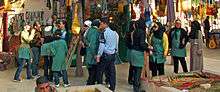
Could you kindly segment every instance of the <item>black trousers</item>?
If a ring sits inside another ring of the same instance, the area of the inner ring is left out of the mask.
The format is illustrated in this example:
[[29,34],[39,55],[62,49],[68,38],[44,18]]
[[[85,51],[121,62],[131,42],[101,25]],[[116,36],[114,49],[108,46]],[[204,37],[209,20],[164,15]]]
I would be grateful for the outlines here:
[[151,67],[152,75],[153,77],[159,75],[164,75],[165,74],[164,71],[164,63],[159,63],[159,64],[155,62],[149,62],[149,64]]
[[52,66],[53,60],[52,56],[44,56],[44,76],[48,78],[48,80],[52,82],[53,81],[53,77]]
[[96,79],[97,73],[97,65],[90,65],[92,66],[88,68],[88,70],[89,76],[87,81],[87,85],[95,85],[95,82],[98,80]]
[[97,82],[98,84],[102,84],[103,82],[103,74],[105,73],[108,78],[108,82],[110,85],[110,90],[114,91],[115,90],[116,80],[116,73],[114,61],[115,61],[115,55],[113,54],[111,55],[105,55],[101,57],[101,61],[98,63],[97,64],[97,78],[96,76]]
[[133,87],[133,91],[136,92],[140,92],[141,90],[140,89],[141,83],[140,85],[140,80],[142,69],[142,67],[137,67],[133,66],[133,75],[134,73],[133,78],[134,76],[133,80],[134,78]]
[[182,68],[184,72],[188,72],[187,66],[186,62],[185,57],[179,57],[173,56],[174,66],[174,73],[178,73],[179,65],[179,60],[182,66]]
[[133,83],[134,79],[133,77],[134,75],[134,65],[133,67],[130,63],[129,72],[128,79],[128,83]]

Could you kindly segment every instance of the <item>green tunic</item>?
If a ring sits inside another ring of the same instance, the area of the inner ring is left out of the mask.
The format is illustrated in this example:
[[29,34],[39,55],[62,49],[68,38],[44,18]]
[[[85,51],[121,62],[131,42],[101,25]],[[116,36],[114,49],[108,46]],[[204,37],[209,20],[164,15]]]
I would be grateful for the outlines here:
[[66,58],[67,50],[68,52],[67,46],[65,40],[57,40],[51,43],[51,47],[50,49],[52,53],[53,57],[52,71],[57,71],[66,70],[67,66],[65,59]]
[[41,46],[41,56],[51,56],[52,53],[50,49],[51,43],[50,41],[50,43],[46,43]]
[[99,39],[99,33],[97,28],[93,27],[91,27],[88,31],[85,37],[85,43],[87,47],[86,48],[85,62],[88,67],[91,65],[92,65],[96,64],[95,57],[96,54],[97,56],[98,45],[99,47],[99,42],[98,37]]
[[179,48],[180,40],[181,30],[176,30],[172,33],[174,34],[170,34],[173,35],[172,43],[171,46],[172,44],[171,52],[171,56],[182,57],[186,57],[186,48],[181,49]]
[[130,52],[131,58],[130,56],[131,61],[131,65],[137,67],[143,67],[144,65],[144,52],[139,51],[135,50],[131,50],[131,54]]
[[22,43],[24,44],[21,44],[19,49],[18,50],[18,57],[21,58],[26,59],[30,59],[31,57],[31,52],[29,44],[28,44]]
[[164,39],[159,39],[153,36],[152,35],[151,43],[154,49],[154,51],[152,55],[150,55],[150,60],[151,62],[155,62],[159,64],[162,63],[163,63],[167,60],[166,59],[164,56],[163,40]]

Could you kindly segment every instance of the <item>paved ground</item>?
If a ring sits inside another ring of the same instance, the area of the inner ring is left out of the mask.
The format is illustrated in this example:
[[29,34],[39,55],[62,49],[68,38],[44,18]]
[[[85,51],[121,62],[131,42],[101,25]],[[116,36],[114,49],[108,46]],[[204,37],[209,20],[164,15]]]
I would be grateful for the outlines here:
[[[33,88],[35,87],[35,81],[33,80],[25,80],[21,83],[17,83],[13,82],[12,81],[14,75],[15,69],[9,69],[11,70],[1,71],[0,72],[0,92],[33,92]],[[219,72],[220,66],[220,49],[208,49],[204,48],[204,69],[207,70],[220,74],[220,70]],[[132,92],[132,86],[128,85],[127,82],[128,68],[128,64],[124,63],[126,64],[118,65],[117,68],[117,85],[116,92]],[[70,69],[68,72],[70,83],[71,81],[71,86],[84,86],[86,82],[87,76],[87,71],[85,68],[84,73],[84,77],[75,77],[74,74],[74,70],[76,69]],[[168,64],[167,63],[165,67],[166,73],[167,74],[171,74],[173,70],[173,66]],[[61,92],[65,92],[64,90],[66,89],[62,88],[59,88],[61,89],[57,89]],[[187,62],[189,65],[189,57],[187,57]],[[26,76],[24,70],[22,76]],[[169,56],[168,58],[168,62],[170,60]],[[182,71],[182,70],[180,67],[180,71]]]

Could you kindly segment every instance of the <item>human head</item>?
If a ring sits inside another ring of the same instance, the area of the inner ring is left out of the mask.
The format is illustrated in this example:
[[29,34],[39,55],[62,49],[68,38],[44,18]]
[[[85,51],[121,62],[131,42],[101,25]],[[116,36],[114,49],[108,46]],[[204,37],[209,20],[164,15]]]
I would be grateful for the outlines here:
[[65,21],[63,20],[59,20],[56,22],[57,28],[63,30],[61,29],[65,29]]
[[141,18],[137,21],[137,24],[138,28],[144,30],[145,32],[146,28],[145,20]]
[[37,92],[50,92],[50,88],[51,90],[49,82],[47,78],[43,76],[39,77],[36,81],[37,88]]
[[153,24],[153,28],[152,26],[153,31],[157,31],[159,28],[159,26],[157,22],[154,22]]
[[52,21],[56,21],[57,20],[57,16],[58,15],[54,14],[51,16],[52,20]]
[[175,27],[177,28],[181,28],[181,22],[178,18],[175,22]]
[[102,17],[100,20],[100,24],[99,28],[102,30],[103,30],[108,27],[109,22],[109,18],[106,16]]
[[33,29],[34,27],[37,31],[41,31],[41,26],[39,22],[37,21],[35,21],[33,25]]
[[206,19],[209,19],[209,16],[207,16]]
[[92,21],[92,26],[99,27],[100,25],[100,20],[98,19],[96,19]]

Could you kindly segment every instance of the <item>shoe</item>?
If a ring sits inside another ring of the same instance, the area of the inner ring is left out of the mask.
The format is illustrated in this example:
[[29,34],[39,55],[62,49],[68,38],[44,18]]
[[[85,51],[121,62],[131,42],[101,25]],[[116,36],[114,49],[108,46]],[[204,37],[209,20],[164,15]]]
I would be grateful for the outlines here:
[[70,84],[64,84],[64,87],[70,87]]
[[20,82],[21,84],[22,80],[20,79],[16,80],[15,78],[13,81],[14,82]]
[[41,76],[39,75],[35,75],[37,76],[33,76],[34,81],[35,80],[39,78]]
[[31,77],[27,77],[27,80],[35,79],[34,78],[32,75]]
[[57,88],[59,88],[60,85],[58,84],[54,86]]
[[128,84],[133,85],[133,81],[128,81]]

